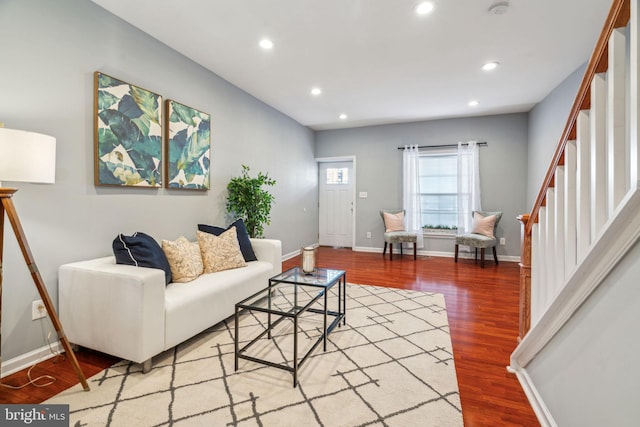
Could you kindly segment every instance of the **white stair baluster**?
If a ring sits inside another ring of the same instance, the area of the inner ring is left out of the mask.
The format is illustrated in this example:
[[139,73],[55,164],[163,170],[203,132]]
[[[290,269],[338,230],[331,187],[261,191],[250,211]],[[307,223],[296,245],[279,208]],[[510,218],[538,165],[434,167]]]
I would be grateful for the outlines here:
[[576,264],[577,237],[576,228],[577,221],[576,220],[576,176],[577,172],[576,168],[577,164],[576,140],[569,140],[565,148],[564,160],[565,166],[565,195],[564,199],[565,209],[564,226],[565,282],[569,277],[575,268]]
[[591,136],[590,152],[591,170],[591,227],[591,243],[593,243],[598,236],[606,220],[606,125],[606,90],[605,75],[602,73],[595,75],[591,85],[591,110],[590,114]]
[[607,184],[607,217],[611,218],[627,191],[627,177],[625,151],[625,121],[626,117],[625,104],[625,97],[626,39],[624,29],[616,29],[612,32],[608,47],[607,98],[607,173],[608,177]]
[[640,166],[640,149],[638,140],[640,132],[640,66],[639,62],[640,58],[640,0],[632,0],[630,7],[630,69],[629,73],[630,79],[630,97],[629,130],[630,144],[629,148],[630,162],[629,166],[630,182],[631,189],[636,190],[640,186],[639,182],[640,178],[639,170]]
[[541,315],[539,308],[541,305],[540,290],[542,285],[540,279],[542,274],[541,269],[540,244],[539,223],[534,223],[532,227],[531,244],[531,288],[530,311],[530,327],[533,327],[537,322]]
[[555,278],[553,297],[555,297],[564,285],[565,270],[564,259],[565,244],[564,237],[565,207],[565,169],[563,165],[556,168],[555,177],[555,197],[554,206],[555,210],[553,227],[554,241],[554,264],[555,268],[553,273]]
[[546,267],[545,274],[546,278],[545,289],[545,308],[553,298],[555,291],[557,278],[555,272],[555,238],[554,234],[555,212],[555,188],[551,187],[547,189],[546,204],[546,221],[545,225],[546,231],[546,238],[544,250],[546,261]]
[[591,220],[590,187],[590,140],[589,111],[582,111],[578,114],[577,125],[577,140],[576,138],[577,150],[576,197],[577,207],[576,217],[577,237],[577,264],[580,264],[588,252],[591,240],[591,231],[590,224]]

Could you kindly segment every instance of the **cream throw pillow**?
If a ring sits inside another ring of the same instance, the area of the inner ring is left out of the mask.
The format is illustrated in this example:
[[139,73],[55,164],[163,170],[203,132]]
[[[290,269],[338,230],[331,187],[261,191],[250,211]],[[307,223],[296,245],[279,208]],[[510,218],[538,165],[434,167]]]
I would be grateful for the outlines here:
[[404,224],[404,212],[400,212],[395,214],[384,212],[383,214],[384,218],[384,222],[386,227],[386,232],[405,231]]
[[235,227],[231,227],[219,236],[197,230],[197,237],[204,266],[204,272],[209,273],[247,266],[242,253],[238,241]]
[[203,273],[203,263],[198,243],[190,241],[183,236],[174,241],[162,240],[162,248],[168,260],[172,275],[172,282],[184,283],[195,279]]
[[495,224],[497,218],[496,215],[492,215],[485,217],[478,213],[479,212],[474,212],[473,219],[473,224],[471,233],[480,234],[488,237],[495,238],[493,233]]

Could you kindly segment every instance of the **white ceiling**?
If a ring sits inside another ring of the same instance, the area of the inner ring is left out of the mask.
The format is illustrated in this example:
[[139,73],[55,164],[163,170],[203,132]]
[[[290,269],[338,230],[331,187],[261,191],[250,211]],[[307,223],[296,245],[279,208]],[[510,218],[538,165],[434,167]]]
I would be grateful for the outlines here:
[[[94,2],[302,124],[317,130],[440,118],[528,111],[590,56],[609,9],[611,0],[510,0],[507,13],[498,15],[488,13],[490,5],[505,0],[432,0],[436,7],[430,15],[418,16],[413,11],[418,1],[406,0],[94,0]],[[269,37],[276,45],[267,52],[258,46],[259,39]],[[488,61],[498,61],[501,65],[492,72],[482,71],[481,66]],[[309,94],[313,86],[322,87],[322,95],[314,97]],[[472,98],[479,101],[477,108],[466,105]],[[349,115],[347,121],[337,118],[342,113]]]

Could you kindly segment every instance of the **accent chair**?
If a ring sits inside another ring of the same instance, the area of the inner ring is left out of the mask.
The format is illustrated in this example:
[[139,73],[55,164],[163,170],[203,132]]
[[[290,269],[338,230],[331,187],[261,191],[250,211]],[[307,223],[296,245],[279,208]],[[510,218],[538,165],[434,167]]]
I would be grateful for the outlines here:
[[458,259],[459,245],[465,245],[475,249],[475,260],[477,263],[478,253],[478,249],[480,249],[481,255],[480,266],[484,269],[485,248],[492,248],[494,260],[498,266],[498,260],[496,251],[497,239],[495,236],[495,230],[502,216],[502,212],[474,211],[472,214],[474,219],[472,229],[470,233],[461,234],[456,236],[455,243],[455,263]]
[[388,244],[390,254],[388,259],[392,260],[393,248],[394,244],[400,244],[400,253],[402,257],[402,243],[413,243],[413,257],[415,261],[417,258],[417,233],[406,231],[404,223],[404,210],[380,210],[380,215],[383,221],[385,231],[384,234],[385,245],[384,243],[383,257],[385,256]]

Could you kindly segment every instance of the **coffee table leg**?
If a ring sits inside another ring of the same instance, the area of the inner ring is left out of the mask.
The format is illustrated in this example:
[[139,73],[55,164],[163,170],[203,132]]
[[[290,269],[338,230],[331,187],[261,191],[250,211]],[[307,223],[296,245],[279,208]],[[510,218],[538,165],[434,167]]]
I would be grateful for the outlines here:
[[346,296],[347,292],[346,285],[346,272],[343,276],[342,280],[343,288],[342,296],[343,300],[342,305],[343,312],[342,310],[343,318],[343,325],[346,325],[346,311],[347,313],[346,306]]
[[237,371],[238,369],[238,362],[239,340],[239,323],[238,308],[236,305],[235,310],[235,329],[234,350],[234,363],[235,369],[233,370]]
[[298,344],[298,333],[297,316],[293,318],[294,324],[294,338],[293,361],[293,387],[295,388],[297,385],[298,358],[297,356]]
[[[267,333],[268,339],[271,339],[271,313],[269,310],[268,315],[268,329]],[[271,281],[269,285],[268,300],[268,307],[270,311],[271,309]]]
[[[342,278],[340,278],[338,284],[338,314],[342,314],[343,312],[343,308],[342,301],[343,303],[342,296]],[[341,327],[341,322],[340,323],[339,321],[338,326]]]
[[328,290],[324,290],[324,319],[323,340],[323,351],[327,352],[326,351],[326,345],[328,332],[327,327],[327,302]]

